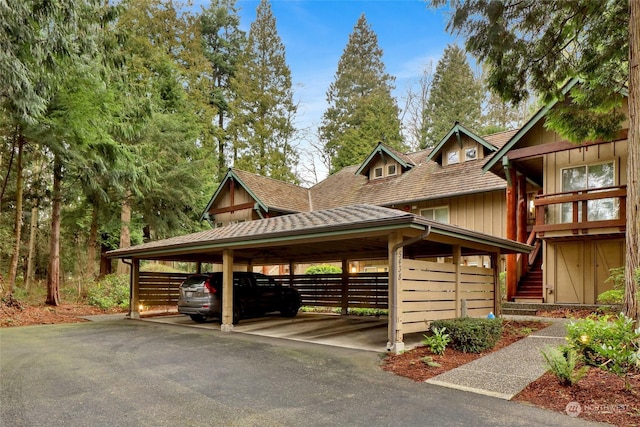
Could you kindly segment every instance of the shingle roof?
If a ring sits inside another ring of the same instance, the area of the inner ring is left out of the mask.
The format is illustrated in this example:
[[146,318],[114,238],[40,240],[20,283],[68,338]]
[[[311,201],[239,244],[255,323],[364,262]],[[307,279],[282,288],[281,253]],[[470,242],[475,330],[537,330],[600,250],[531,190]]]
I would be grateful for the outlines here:
[[298,233],[311,234],[315,231],[319,233],[326,229],[364,227],[382,222],[386,223],[396,221],[411,222],[413,214],[378,206],[361,205],[338,207],[331,209],[293,214],[234,224],[199,232],[146,243],[127,248],[109,251],[109,256],[117,256],[125,254],[133,254],[161,248],[164,250],[179,247],[185,245],[194,246],[214,242],[220,245],[230,241],[237,242],[254,238],[258,236],[262,239],[283,235],[291,236]]
[[288,212],[302,212],[310,210],[308,189],[292,184],[237,169],[233,168],[232,171],[251,191],[263,203],[270,209],[273,209]]
[[515,130],[510,130],[483,136],[485,140],[498,148],[502,148],[518,131],[518,129],[513,129]]

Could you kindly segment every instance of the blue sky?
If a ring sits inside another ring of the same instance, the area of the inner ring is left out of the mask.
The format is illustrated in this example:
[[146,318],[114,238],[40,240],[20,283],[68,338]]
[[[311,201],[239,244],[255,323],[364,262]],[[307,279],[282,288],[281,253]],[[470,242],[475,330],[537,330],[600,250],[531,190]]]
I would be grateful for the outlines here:
[[[285,46],[287,62],[291,69],[296,101],[299,105],[296,123],[298,128],[312,128],[314,135],[323,113],[327,109],[326,92],[335,75],[338,62],[359,17],[364,13],[369,24],[378,37],[378,42],[383,51],[383,59],[388,73],[396,77],[396,90],[394,94],[402,108],[401,99],[406,92],[407,86],[419,78],[425,66],[432,60],[434,68],[448,43],[456,42],[456,38],[445,32],[446,18],[442,10],[428,9],[424,0],[271,0],[271,7],[276,20],[277,30]],[[247,31],[255,16],[259,0],[238,0],[237,4],[240,9],[241,27]],[[196,9],[209,6],[208,0],[195,0]]]

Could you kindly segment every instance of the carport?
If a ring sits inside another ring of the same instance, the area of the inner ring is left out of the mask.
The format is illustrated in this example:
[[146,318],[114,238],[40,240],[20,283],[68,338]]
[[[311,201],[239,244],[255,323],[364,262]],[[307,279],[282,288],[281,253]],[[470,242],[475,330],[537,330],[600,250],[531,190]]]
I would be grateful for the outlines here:
[[[498,262],[500,254],[529,253],[532,247],[520,243],[428,220],[412,213],[371,205],[356,205],[323,210],[293,214],[237,224],[107,252],[109,258],[131,259],[131,318],[139,318],[140,260],[166,260],[221,264],[223,273],[222,331],[231,332],[234,328],[232,323],[233,301],[232,271],[242,268],[252,269],[254,265],[266,265],[340,261],[346,267],[348,260],[386,259],[389,265],[388,286],[388,351],[399,352],[404,349],[403,334],[428,330],[430,321],[467,315],[476,317],[499,312],[500,290],[498,275]],[[490,268],[461,265],[461,257],[485,254],[491,258]],[[344,289],[349,287],[349,273],[343,267]],[[451,257],[453,263],[435,262],[438,257]]]

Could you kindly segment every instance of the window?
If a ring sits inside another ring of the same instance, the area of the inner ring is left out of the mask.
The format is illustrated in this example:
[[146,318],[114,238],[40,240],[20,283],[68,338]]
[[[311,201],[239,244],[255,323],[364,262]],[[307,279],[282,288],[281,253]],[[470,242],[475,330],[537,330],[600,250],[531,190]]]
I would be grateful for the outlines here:
[[[613,162],[565,168],[561,170],[562,191],[567,192],[608,187],[615,185],[615,170]],[[613,198],[607,198],[605,199],[589,200],[587,203],[587,221],[609,220],[619,218],[619,209],[618,200]],[[561,223],[569,223],[573,221],[573,203],[564,203],[561,208]],[[582,204],[578,203],[578,215],[579,221],[582,217]]]
[[383,171],[382,167],[379,167],[374,169],[374,178],[381,178],[383,175]]
[[449,223],[449,211],[448,206],[443,206],[445,207],[440,207],[424,209],[420,210],[420,215],[428,219],[443,223]]
[[454,164],[459,162],[459,153],[456,149],[456,151],[450,151],[447,156],[447,164]]
[[387,175],[391,176],[392,175],[396,175],[397,171],[396,165],[394,164],[390,164],[392,165],[388,165],[387,170]]
[[477,148],[475,147],[471,147],[473,148],[469,148],[465,149],[465,161],[472,160],[476,160],[477,158]]

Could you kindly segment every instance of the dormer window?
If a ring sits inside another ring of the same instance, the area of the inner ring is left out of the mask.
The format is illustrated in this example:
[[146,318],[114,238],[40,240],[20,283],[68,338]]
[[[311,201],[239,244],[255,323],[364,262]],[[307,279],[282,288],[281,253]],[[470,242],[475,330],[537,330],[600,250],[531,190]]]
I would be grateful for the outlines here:
[[448,152],[447,157],[447,164],[454,164],[459,163],[459,151],[455,150],[456,151],[452,151]]
[[475,147],[471,147],[473,148],[467,148],[465,151],[465,161],[474,160],[478,159],[477,158],[477,148]]
[[396,175],[397,173],[397,166],[394,164],[390,164],[392,165],[388,165],[387,170],[387,175],[389,176]]
[[374,177],[375,179],[382,178],[383,176],[383,169],[382,167],[378,167],[374,169]]

